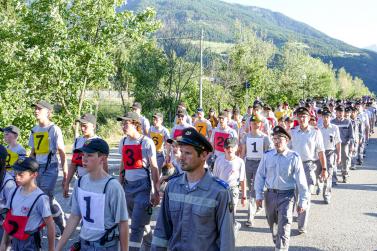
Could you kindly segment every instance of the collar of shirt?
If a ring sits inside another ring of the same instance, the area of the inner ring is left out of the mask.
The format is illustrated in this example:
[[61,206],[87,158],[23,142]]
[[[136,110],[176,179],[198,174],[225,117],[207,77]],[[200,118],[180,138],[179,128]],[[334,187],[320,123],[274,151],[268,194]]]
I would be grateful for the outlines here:
[[274,151],[275,151],[274,155],[278,155],[287,156],[288,152],[289,152],[289,148],[287,148],[281,153],[279,153],[275,148]]
[[[210,186],[210,182],[211,176],[207,170],[205,170],[205,174],[201,179],[197,185],[194,187],[204,190],[209,190]],[[189,187],[188,184],[187,177],[187,173],[183,173],[185,174],[180,177],[180,179],[179,184],[182,185]]]

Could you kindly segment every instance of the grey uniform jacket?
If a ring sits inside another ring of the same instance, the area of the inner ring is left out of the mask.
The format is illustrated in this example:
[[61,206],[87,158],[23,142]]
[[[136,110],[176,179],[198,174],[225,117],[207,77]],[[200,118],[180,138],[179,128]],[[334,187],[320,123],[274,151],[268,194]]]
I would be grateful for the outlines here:
[[174,178],[169,181],[166,189],[157,221],[152,243],[152,250],[189,251],[197,250],[200,251],[218,250],[231,251],[235,250],[235,240],[233,226],[234,220],[232,210],[232,200],[230,190],[226,187],[226,183],[214,177],[207,171],[199,183],[190,191],[186,177],[186,173]]
[[349,144],[354,138],[354,131],[351,124],[351,121],[347,119],[339,120],[336,118],[332,120],[331,119],[331,123],[337,125],[339,129],[342,144]]

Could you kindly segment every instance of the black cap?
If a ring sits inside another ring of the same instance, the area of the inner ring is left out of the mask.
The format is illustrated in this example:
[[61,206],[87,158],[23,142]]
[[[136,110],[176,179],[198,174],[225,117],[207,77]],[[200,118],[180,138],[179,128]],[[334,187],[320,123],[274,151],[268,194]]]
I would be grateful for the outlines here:
[[6,160],[6,159],[8,155],[8,153],[6,149],[3,145],[0,145],[0,159],[2,160]]
[[302,114],[310,115],[310,114],[309,110],[305,107],[300,107],[298,108],[297,108],[295,112],[297,115]]
[[194,128],[189,128],[183,129],[182,135],[175,140],[179,144],[186,145],[190,145],[197,148],[204,150],[208,152],[212,152],[213,150],[211,143],[201,134]]
[[76,150],[75,151],[75,152],[79,152],[92,153],[99,152],[108,155],[109,153],[109,146],[106,141],[100,138],[96,138],[88,140],[87,140],[82,147]]
[[347,106],[344,110],[344,111],[349,113],[350,112],[352,111],[352,107],[351,106]]
[[178,109],[176,115],[179,115],[184,116],[185,114],[184,110],[180,109]]
[[131,107],[131,108],[135,108],[142,109],[142,107],[141,103],[137,102],[134,102],[132,106]]
[[23,159],[19,159],[14,163],[13,167],[12,165],[13,170],[20,172],[26,171],[37,172],[39,167],[39,165],[37,161],[33,158],[29,157],[27,157]]
[[222,111],[221,111],[218,116],[219,118],[222,117],[224,118],[227,117],[227,116],[226,112]]
[[195,111],[200,112],[204,112],[203,108],[197,108],[197,110]]
[[253,106],[254,110],[256,108],[262,108],[262,106],[260,102],[254,102]]
[[287,137],[289,139],[291,139],[291,137],[287,131],[282,127],[281,126],[277,126],[273,128],[272,136],[273,135],[283,135]]
[[283,117],[283,120],[287,122],[294,122],[293,118],[291,118],[291,117],[286,115],[286,116]]
[[162,120],[163,116],[162,113],[154,113],[152,117],[155,118],[161,118]]
[[18,127],[11,125],[9,126],[4,128],[0,128],[0,131],[3,132],[8,132],[18,135],[20,134],[20,131]]
[[345,111],[345,107],[343,105],[339,105],[334,109],[337,111]]
[[76,122],[79,122],[84,124],[89,123],[93,124],[94,126],[96,123],[96,117],[93,115],[88,113],[81,116],[81,118],[77,119],[76,118]]
[[237,146],[238,144],[237,138],[233,137],[225,139],[224,144],[224,148],[233,147]]
[[332,113],[329,111],[331,110],[325,109],[322,111],[322,116],[331,116]]
[[129,120],[140,121],[139,115],[137,113],[133,112],[129,112],[127,113],[123,116],[119,116],[117,117],[117,121]]
[[35,107],[44,108],[50,110],[50,111],[53,110],[53,105],[52,105],[46,101],[44,100],[40,100],[30,106]]
[[214,112],[216,110],[214,108],[210,108],[209,111],[210,112]]

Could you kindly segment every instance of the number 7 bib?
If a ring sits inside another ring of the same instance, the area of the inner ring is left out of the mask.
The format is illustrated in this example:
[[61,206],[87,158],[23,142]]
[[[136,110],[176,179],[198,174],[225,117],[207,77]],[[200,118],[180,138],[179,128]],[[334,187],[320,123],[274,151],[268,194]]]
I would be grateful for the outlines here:
[[34,148],[36,154],[48,154],[49,152],[49,137],[48,132],[35,132],[34,134],[33,132]]
[[122,149],[122,155],[123,165],[125,169],[126,170],[139,169],[143,167],[142,154],[142,145],[140,144],[138,145],[124,145]]

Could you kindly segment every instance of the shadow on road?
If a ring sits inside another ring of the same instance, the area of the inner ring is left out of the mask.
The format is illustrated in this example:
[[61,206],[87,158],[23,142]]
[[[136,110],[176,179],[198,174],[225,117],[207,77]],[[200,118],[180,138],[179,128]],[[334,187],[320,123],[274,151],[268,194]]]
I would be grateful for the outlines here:
[[353,190],[370,191],[377,191],[377,184],[340,184],[336,186],[336,189],[348,189]]
[[373,217],[377,217],[377,213],[364,213],[364,215],[372,216]]
[[[243,246],[239,247],[236,247],[236,250],[241,251],[273,251],[274,249],[274,247],[268,247],[258,246],[252,247]],[[289,249],[291,251],[320,251],[322,250],[317,248],[311,247],[304,247],[294,246],[290,246]]]

